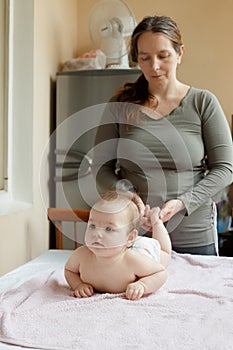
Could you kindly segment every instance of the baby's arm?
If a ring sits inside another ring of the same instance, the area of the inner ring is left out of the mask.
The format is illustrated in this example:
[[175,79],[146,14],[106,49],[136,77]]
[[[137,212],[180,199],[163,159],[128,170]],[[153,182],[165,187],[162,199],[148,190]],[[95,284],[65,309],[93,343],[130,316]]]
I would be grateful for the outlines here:
[[75,250],[67,262],[65,266],[65,277],[68,283],[72,290],[72,296],[81,298],[82,297],[89,297],[93,295],[94,293],[92,285],[83,282],[80,277],[79,268],[83,258],[83,254],[85,254],[85,251],[86,247],[80,247]]
[[159,216],[160,212],[160,208],[159,207],[155,207],[150,210],[150,217],[152,228],[152,238],[153,238],[159,241],[161,248],[161,253],[160,260],[161,264],[166,268],[170,260],[171,254],[171,243],[169,235],[162,221]]
[[133,263],[136,275],[139,279],[135,282],[131,283],[127,286],[126,293],[126,298],[130,300],[136,300],[140,299],[144,295],[149,294],[155,292],[166,282],[167,278],[167,273],[165,269],[162,265],[151,258],[145,256],[138,253],[134,253],[136,254],[133,259]]

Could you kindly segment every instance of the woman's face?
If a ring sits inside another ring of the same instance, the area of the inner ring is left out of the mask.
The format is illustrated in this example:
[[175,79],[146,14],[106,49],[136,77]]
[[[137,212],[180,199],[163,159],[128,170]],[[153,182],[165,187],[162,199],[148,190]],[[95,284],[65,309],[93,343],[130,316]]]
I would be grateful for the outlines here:
[[154,87],[165,86],[176,79],[176,73],[177,65],[180,63],[183,52],[184,47],[182,45],[179,53],[176,52],[171,42],[164,34],[160,33],[146,32],[141,35],[138,40],[138,63],[145,77],[149,84],[149,88],[152,88],[152,92]]

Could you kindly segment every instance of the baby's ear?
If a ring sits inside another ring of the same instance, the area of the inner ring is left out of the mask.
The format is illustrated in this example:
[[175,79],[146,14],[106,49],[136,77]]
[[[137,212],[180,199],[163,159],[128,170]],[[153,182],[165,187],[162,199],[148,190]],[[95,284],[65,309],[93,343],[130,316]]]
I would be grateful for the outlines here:
[[134,229],[129,233],[127,243],[127,247],[131,247],[133,243],[137,237],[138,235],[138,230],[136,229]]

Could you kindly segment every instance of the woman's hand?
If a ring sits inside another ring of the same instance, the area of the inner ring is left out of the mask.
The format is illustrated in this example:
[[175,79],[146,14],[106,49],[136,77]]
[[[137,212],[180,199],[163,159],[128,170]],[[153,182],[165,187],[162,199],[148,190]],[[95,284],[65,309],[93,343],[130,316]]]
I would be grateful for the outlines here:
[[[173,199],[165,203],[160,211],[159,216],[163,223],[168,221],[176,214],[180,211],[184,209],[185,209],[185,207],[182,201],[177,199]],[[145,230],[151,232],[152,232],[151,213],[151,209],[148,203],[145,207],[144,215],[142,218],[141,223],[141,227]],[[158,212],[160,208],[155,208],[156,212]]]
[[160,212],[160,217],[163,222],[167,222],[168,221],[176,214],[180,211],[184,209],[185,209],[184,203],[181,200],[175,199],[171,200],[170,200],[164,204]]

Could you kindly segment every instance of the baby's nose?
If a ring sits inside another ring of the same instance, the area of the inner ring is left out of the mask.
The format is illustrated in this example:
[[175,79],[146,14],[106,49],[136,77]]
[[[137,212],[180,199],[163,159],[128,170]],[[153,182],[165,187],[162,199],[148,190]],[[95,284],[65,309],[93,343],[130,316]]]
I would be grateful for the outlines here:
[[94,236],[97,237],[102,237],[103,233],[103,229],[98,227],[96,227],[93,233]]

